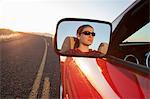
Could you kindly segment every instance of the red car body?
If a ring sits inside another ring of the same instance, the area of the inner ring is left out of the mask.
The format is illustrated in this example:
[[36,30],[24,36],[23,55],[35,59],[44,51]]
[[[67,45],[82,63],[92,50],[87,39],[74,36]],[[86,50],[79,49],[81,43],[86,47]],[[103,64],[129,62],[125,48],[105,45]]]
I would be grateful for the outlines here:
[[[106,59],[102,59],[98,58],[94,60],[96,61],[98,67],[100,70],[99,74],[100,73],[106,79],[103,79],[99,78],[106,81],[110,88],[106,89],[99,89],[102,91],[99,91],[94,87],[93,86],[87,77],[75,62],[73,59],[74,58],[67,58],[65,62],[61,62],[61,69],[63,92],[63,98],[74,99],[103,99],[109,98],[114,99],[118,98],[125,99],[123,98],[138,99],[148,99],[150,91],[148,85],[149,87],[149,76],[140,75],[140,74],[133,72],[127,69],[124,69],[124,64],[112,63]],[[111,89],[115,95],[116,96],[110,95],[110,92],[106,91],[108,90]],[[101,84],[98,85],[101,86]],[[113,97],[108,97],[111,96]]]

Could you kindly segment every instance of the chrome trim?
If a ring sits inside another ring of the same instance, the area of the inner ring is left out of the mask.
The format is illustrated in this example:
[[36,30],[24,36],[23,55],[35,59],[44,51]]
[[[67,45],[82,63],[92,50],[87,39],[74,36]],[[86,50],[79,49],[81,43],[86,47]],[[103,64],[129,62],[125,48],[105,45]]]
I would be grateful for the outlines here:
[[131,54],[127,55],[126,55],[124,59],[124,61],[128,61],[127,60],[128,57],[132,57],[135,58],[136,62],[136,64],[140,64],[139,63],[138,59],[133,55]]
[[146,58],[146,65],[149,69],[149,64],[150,66],[149,61],[150,55],[150,51],[145,54]]

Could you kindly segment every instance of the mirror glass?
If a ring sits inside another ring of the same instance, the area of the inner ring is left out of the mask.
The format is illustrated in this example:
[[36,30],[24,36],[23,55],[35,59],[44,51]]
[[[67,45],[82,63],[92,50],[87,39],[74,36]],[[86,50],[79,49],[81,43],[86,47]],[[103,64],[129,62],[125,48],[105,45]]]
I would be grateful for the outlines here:
[[[65,55],[73,55],[75,56],[77,55],[76,54],[74,55],[74,50],[73,53],[66,53],[68,50],[73,49],[77,49],[79,48],[82,53],[83,51],[85,56],[87,56],[87,53],[85,52],[91,51],[100,52],[104,54],[106,54],[108,49],[109,43],[110,38],[111,28],[110,24],[104,23],[104,22],[86,21],[70,21],[66,20],[68,21],[63,21],[58,24],[57,29],[57,34],[56,38],[57,46],[57,50],[60,54]],[[83,56],[83,54],[79,54],[78,56]],[[88,47],[89,50],[85,49]],[[86,48],[82,50],[81,48]],[[94,57],[95,54],[91,56]],[[80,30],[79,28],[80,26]],[[78,34],[77,32],[78,30]],[[82,38],[81,36],[82,34]]]

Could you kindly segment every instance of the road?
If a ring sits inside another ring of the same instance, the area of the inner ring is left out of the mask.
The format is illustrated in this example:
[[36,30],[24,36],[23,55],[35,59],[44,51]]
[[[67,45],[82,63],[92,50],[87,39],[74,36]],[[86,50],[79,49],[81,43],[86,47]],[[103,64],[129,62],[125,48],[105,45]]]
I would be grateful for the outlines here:
[[0,98],[3,99],[34,99],[39,98],[39,99],[43,98],[58,99],[60,96],[59,89],[60,91],[59,85],[60,87],[60,71],[59,58],[54,51],[50,37],[44,37],[35,35],[27,34],[23,34],[23,37],[22,37],[18,39],[1,43],[0,44],[0,56],[1,54],[0,61]]

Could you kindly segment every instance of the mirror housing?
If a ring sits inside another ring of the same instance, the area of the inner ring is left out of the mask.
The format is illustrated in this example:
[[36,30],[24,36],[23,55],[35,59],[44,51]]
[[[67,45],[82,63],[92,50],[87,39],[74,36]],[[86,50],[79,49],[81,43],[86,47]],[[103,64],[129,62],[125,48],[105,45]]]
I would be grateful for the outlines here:
[[[103,57],[107,54],[108,46],[109,48],[110,35],[112,32],[112,27],[111,23],[103,21],[88,19],[69,18],[63,18],[65,19],[61,19],[57,24],[55,38],[54,46],[56,53],[62,56],[82,57],[89,57],[98,58]],[[88,45],[89,49],[90,49],[89,52],[85,52],[79,51],[78,50],[81,46],[84,41],[85,40],[83,40],[85,36],[89,36],[94,39],[93,41],[90,39],[87,40],[91,41],[91,44]],[[92,27],[94,29],[90,30],[93,32],[85,33],[83,33],[88,31],[86,29],[82,29],[83,34],[80,33],[80,34],[76,32],[80,29],[78,28],[84,25],[88,25]],[[78,52],[80,53],[76,53],[76,49]],[[94,34],[91,33],[95,33],[95,37]],[[83,35],[82,37],[81,39],[81,35]],[[75,54],[74,52],[75,49]]]

